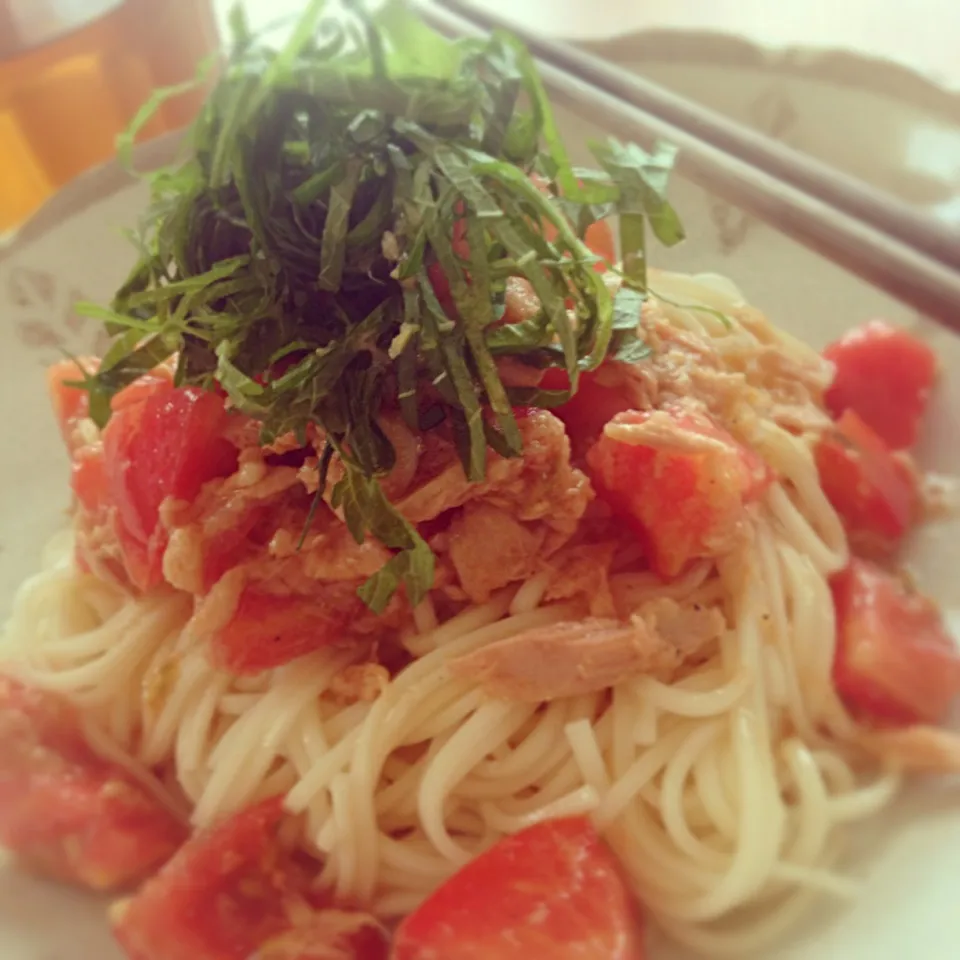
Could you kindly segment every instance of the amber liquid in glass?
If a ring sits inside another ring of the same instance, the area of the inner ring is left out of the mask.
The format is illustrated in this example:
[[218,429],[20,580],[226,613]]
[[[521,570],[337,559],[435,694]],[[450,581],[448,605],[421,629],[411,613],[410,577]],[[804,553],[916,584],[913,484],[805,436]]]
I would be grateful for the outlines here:
[[[116,153],[116,139],[155,88],[182,82],[196,75],[199,64],[219,43],[210,0],[124,0],[116,6],[101,2],[98,6],[112,8],[83,25],[53,38],[0,57],[0,235],[25,220],[57,187]],[[204,96],[199,89],[165,103],[141,135],[142,140],[186,125],[194,116]],[[14,32],[12,8],[2,9],[13,0],[0,0],[0,51]]]

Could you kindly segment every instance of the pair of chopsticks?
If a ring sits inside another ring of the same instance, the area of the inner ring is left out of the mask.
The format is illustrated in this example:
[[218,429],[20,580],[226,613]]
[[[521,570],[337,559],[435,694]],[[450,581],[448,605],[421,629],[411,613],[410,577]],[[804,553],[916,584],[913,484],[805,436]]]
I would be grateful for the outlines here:
[[467,0],[418,3],[419,11],[435,28],[449,35],[470,35],[496,29],[507,30],[522,39],[537,59],[546,86],[599,124],[628,140],[665,140],[679,148],[676,166],[679,173],[954,331],[960,334],[960,232],[814,159],[767,138],[701,106],[570,45],[548,39],[479,8]]

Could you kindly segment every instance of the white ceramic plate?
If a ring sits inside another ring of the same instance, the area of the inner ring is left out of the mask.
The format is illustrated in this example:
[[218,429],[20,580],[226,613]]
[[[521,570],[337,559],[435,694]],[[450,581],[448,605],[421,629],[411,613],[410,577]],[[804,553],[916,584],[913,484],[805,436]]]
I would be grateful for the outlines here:
[[[78,353],[96,350],[101,337],[93,322],[79,320],[70,307],[78,298],[107,300],[130,264],[131,252],[119,229],[134,223],[145,201],[145,187],[131,184],[116,166],[107,166],[72,185],[53,200],[0,258],[0,441],[4,454],[0,483],[0,616],[17,585],[35,567],[42,542],[62,523],[68,500],[66,462],[46,401],[43,369],[65,349]],[[643,71],[782,136],[914,201],[947,209],[960,202],[960,174],[938,161],[946,156],[960,157],[958,103],[921,82],[905,85],[900,97],[889,68],[866,63],[834,80],[814,79],[787,56],[774,59],[727,39],[673,35],[613,42],[606,52],[632,66],[642,59]],[[849,868],[864,879],[864,896],[848,910],[825,907],[769,960],[954,960],[960,953],[960,784],[939,784],[913,787],[877,830],[857,837]],[[920,453],[927,467],[960,474],[960,342],[859,281],[687,182],[677,180],[672,195],[688,229],[689,242],[661,259],[670,268],[728,273],[777,322],[818,346],[869,316],[881,316],[916,328],[940,352],[947,377],[937,393]],[[24,877],[9,867],[0,867],[0,957],[10,960],[114,960],[120,956],[107,934],[100,902]],[[923,581],[954,616],[960,616],[960,522],[919,534],[910,556]],[[561,110],[562,126],[584,160],[586,139],[604,134],[579,117]],[[824,133],[825,116],[832,113],[845,130],[842,148]],[[170,143],[149,146],[140,162],[168,153]],[[656,950],[655,960],[675,960],[679,955],[667,947]],[[897,144],[918,143],[916,151],[900,149]],[[879,123],[861,122],[865,111]]]

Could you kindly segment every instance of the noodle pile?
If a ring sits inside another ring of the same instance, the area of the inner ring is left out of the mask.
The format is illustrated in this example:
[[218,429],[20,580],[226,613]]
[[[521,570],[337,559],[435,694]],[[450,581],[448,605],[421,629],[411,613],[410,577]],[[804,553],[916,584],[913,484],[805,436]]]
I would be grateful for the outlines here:
[[[258,799],[285,792],[291,837],[317,858],[317,885],[387,917],[406,914],[449,875],[499,838],[546,817],[589,812],[616,850],[641,901],[670,936],[708,954],[737,957],[779,935],[813,897],[824,892],[849,897],[856,885],[831,870],[842,826],[875,814],[894,796],[900,780],[852,746],[857,732],[830,683],[836,629],[827,577],[845,565],[848,551],[841,525],[822,492],[807,443],[769,418],[756,416],[739,435],[773,467],[779,479],[750,511],[748,536],[720,562],[702,562],[668,585],[633,564],[614,571],[611,587],[638,602],[667,596],[684,605],[717,605],[729,626],[716,653],[669,684],[639,675],[598,693],[538,705],[489,699],[475,684],[448,675],[447,660],[522,631],[587,616],[581,601],[542,604],[547,579],[539,575],[439,624],[429,599],[419,607],[403,642],[415,658],[368,700],[343,696],[343,671],[362,671],[362,649],[328,648],[252,678],[235,678],[210,666],[204,647],[185,630],[192,606],[188,596],[164,591],[137,599],[75,570],[69,535],[51,545],[42,571],[22,586],[4,640],[13,671],[26,682],[66,695],[81,707],[93,749],[121,763],[194,825],[208,825]],[[760,337],[808,357],[811,352],[753,317],[745,323],[738,294],[725,280],[659,275],[654,284],[669,322],[729,354]],[[705,304],[711,310],[680,308],[676,302]]]

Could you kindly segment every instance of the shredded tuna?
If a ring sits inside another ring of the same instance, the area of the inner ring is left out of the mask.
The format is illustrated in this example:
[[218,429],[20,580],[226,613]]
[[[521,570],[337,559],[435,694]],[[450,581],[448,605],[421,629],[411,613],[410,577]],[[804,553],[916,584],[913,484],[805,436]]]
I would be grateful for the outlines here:
[[571,465],[569,442],[562,423],[546,411],[538,410],[518,421],[524,447],[522,457],[504,458],[492,453],[488,457],[486,480],[472,484],[465,475],[453,444],[436,445],[429,460],[425,457],[410,494],[397,502],[397,507],[411,522],[422,523],[471,501],[485,501],[508,510],[521,521],[544,519],[549,525],[570,535],[593,494],[585,476]]
[[545,537],[545,531],[521,523],[503,509],[481,502],[467,504],[460,515],[453,520],[449,532],[449,555],[463,589],[470,600],[476,603],[485,603],[494,591],[510,583],[528,578],[535,571]]
[[527,630],[450,661],[448,667],[452,675],[478,682],[491,697],[528,702],[538,702],[596,692],[632,676],[647,674],[667,681],[685,661],[699,654],[722,633],[725,620],[717,609],[684,609],[674,601],[661,599],[647,605],[627,623],[609,618],[593,618]]
[[611,364],[604,385],[622,389],[635,409],[648,410],[678,404],[706,410],[736,437],[749,443],[748,425],[759,412],[798,434],[820,427],[828,420],[822,412],[822,393],[831,378],[830,365],[809,348],[782,334],[772,333],[764,317],[746,307],[730,311],[750,331],[723,337],[704,337],[694,330],[679,327],[654,297],[645,302],[639,322],[639,334],[651,348],[650,356],[633,365]]
[[702,433],[684,429],[678,422],[676,417],[664,411],[656,411],[640,422],[609,422],[603,430],[606,435],[617,442],[629,445],[637,445],[677,452],[697,454],[718,454],[725,457],[730,456],[730,445],[722,440]]
[[552,575],[543,599],[547,602],[583,597],[587,601],[591,615],[598,618],[615,616],[615,606],[609,582],[610,569],[619,545],[614,541],[596,544],[584,544],[562,549],[546,564]]

